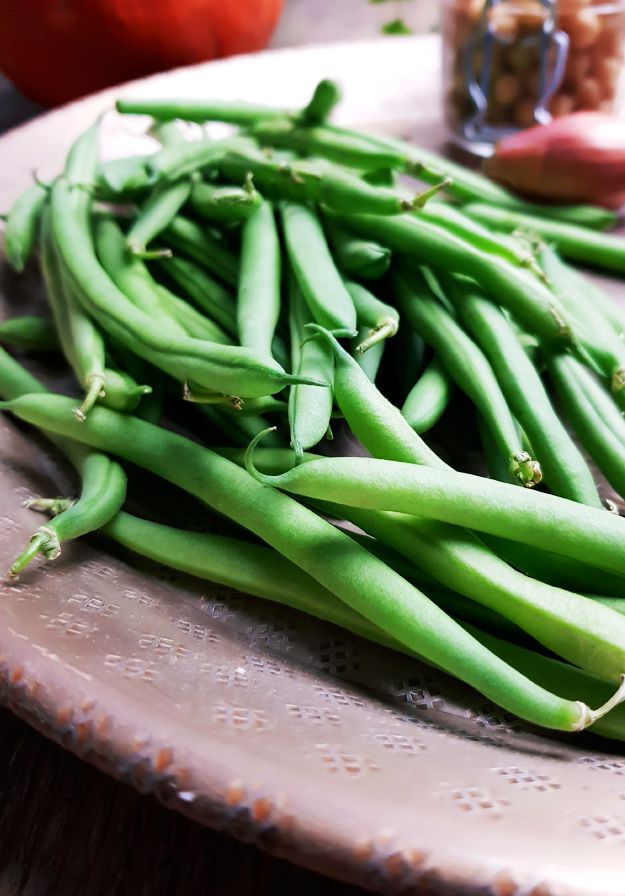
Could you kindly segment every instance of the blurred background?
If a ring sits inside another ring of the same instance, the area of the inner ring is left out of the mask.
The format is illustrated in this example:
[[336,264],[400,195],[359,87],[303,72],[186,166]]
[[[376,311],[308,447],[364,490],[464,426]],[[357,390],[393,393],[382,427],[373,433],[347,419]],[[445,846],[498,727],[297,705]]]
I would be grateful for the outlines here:
[[[364,40],[380,36],[427,32],[436,27],[439,5],[431,0],[234,0],[196,0],[191,4],[186,0],[141,0],[132,4],[116,0],[2,0],[0,39],[0,131],[13,127],[48,107],[135,77],[208,58],[270,47],[294,46],[331,41]],[[198,10],[202,10],[203,31],[199,26]],[[189,29],[189,5],[194,23]]]

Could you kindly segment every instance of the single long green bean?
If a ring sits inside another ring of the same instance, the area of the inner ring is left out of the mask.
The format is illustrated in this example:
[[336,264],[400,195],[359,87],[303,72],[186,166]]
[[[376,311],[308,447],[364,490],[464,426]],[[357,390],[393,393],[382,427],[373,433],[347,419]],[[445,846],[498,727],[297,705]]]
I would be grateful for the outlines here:
[[419,434],[427,432],[440,420],[448,406],[454,389],[453,381],[438,357],[434,357],[421,375],[417,382],[406,398],[400,412],[414,431]]
[[237,326],[240,343],[271,355],[273,343],[281,306],[281,277],[282,267],[280,242],[273,210],[269,203],[262,203],[247,220],[243,226],[239,283],[237,297]]
[[6,319],[0,323],[0,341],[21,349],[32,351],[58,351],[60,347],[58,336],[52,320],[46,317],[25,315]]
[[356,335],[357,323],[353,301],[338,272],[332,258],[318,217],[312,209],[293,203],[284,203],[281,208],[284,234],[288,257],[298,283],[314,319],[323,326],[331,330],[341,331],[341,335]]
[[511,411],[527,435],[540,462],[547,484],[555,494],[597,507],[602,506],[592,475],[585,461],[555,412],[539,375],[520,343],[513,328],[501,310],[482,296],[473,283],[445,276],[441,281],[446,293],[450,297],[463,324],[487,357]]
[[482,203],[472,203],[465,208],[466,213],[483,224],[505,232],[524,230],[537,235],[553,244],[561,255],[572,260],[619,273],[625,273],[625,237],[593,231],[575,224],[547,219],[541,216],[520,213],[512,209],[495,208]]
[[542,476],[540,466],[522,447],[513,416],[490,363],[482,351],[466,334],[442,304],[435,299],[421,271],[403,272],[394,277],[395,293],[402,313],[421,337],[432,346],[448,373],[476,406],[487,424],[502,454],[507,460],[512,474],[518,483],[530,488],[540,483]]
[[154,98],[146,99],[142,98],[122,97],[116,101],[116,108],[119,113],[128,114],[148,115],[159,121],[171,121],[177,119],[183,119],[200,123],[216,121],[242,126],[248,126],[268,116],[281,117],[288,113],[283,110],[272,109],[264,106],[237,101],[201,100],[181,98]]
[[191,192],[191,180],[180,180],[172,183],[166,182],[157,184],[142,206],[127,235],[127,246],[130,253],[139,257],[158,257],[171,255],[171,250],[165,249],[148,250],[148,245],[165,230],[188,200]]
[[12,206],[7,216],[5,227],[4,249],[7,260],[13,269],[18,272],[23,271],[32,253],[37,237],[40,219],[47,195],[47,188],[38,183],[34,183],[18,197]]
[[293,494],[340,503],[365,509],[394,511],[451,523],[481,532],[506,537],[541,549],[548,545],[551,551],[566,557],[592,556],[593,564],[620,575],[625,575],[625,521],[614,514],[541,492],[533,492],[473,475],[384,460],[357,457],[353,458],[326,458],[301,465],[282,475],[266,481]]
[[[532,722],[561,730],[579,730],[592,723],[614,703],[592,712],[585,705],[563,700],[538,687],[492,655],[414,587],[326,521],[274,489],[267,489],[230,461],[178,435],[145,422],[98,407],[83,425],[76,423],[68,412],[72,402],[63,397],[30,395],[10,402],[12,412],[26,421],[122,456],[182,487],[213,508],[255,533],[373,623],[431,662],[466,681],[503,707]],[[312,461],[297,468],[302,471],[320,461]]]
[[[291,369],[298,374],[325,380],[332,385],[334,377],[334,358],[332,350],[326,342],[311,337],[305,326],[312,321],[310,313],[295,277],[291,271],[289,279],[289,319],[291,342]],[[331,386],[324,390],[302,385],[290,388],[288,410],[290,430],[290,443],[295,453],[297,463],[301,461],[302,453],[315,445],[324,438],[330,425],[333,403],[333,390]]]

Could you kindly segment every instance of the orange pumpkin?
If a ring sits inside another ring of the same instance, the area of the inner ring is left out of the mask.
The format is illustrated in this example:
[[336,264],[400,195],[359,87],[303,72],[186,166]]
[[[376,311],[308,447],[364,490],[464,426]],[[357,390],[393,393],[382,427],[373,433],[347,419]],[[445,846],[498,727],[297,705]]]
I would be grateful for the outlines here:
[[0,0],[0,70],[27,96],[45,105],[56,105],[114,84],[155,72],[219,57],[260,50],[265,46],[279,18],[284,0]]

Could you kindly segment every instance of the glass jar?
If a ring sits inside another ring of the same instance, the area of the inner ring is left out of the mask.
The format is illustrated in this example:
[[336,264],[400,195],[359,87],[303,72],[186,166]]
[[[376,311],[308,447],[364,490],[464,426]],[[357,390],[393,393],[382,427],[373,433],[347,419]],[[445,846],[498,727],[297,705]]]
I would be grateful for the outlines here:
[[623,48],[625,40],[625,0],[606,2],[599,0],[442,0],[443,72],[446,122],[455,140],[471,151],[487,156],[497,140],[513,131],[548,122],[551,118],[580,110],[613,110],[623,63]]

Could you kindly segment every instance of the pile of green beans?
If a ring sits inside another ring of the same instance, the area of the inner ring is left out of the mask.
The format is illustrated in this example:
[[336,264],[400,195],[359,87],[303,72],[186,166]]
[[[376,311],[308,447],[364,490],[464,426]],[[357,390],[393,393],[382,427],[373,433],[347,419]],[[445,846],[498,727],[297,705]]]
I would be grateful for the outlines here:
[[[77,471],[76,494],[36,497],[27,506],[49,516],[7,566],[17,576],[39,555],[53,563],[65,541],[101,531],[107,548],[144,556],[183,572],[295,608],[454,674],[508,711],[547,729],[574,733],[588,727],[607,737],[625,740],[625,522],[618,513],[625,490],[625,313],[567,261],[624,271],[622,239],[608,232],[616,217],[589,206],[547,208],[523,202],[480,175],[403,141],[338,127],[328,121],[340,95],[332,81],[322,81],[303,110],[287,110],[236,102],[120,99],[118,112],[153,116],[152,132],[162,146],[153,154],[101,162],[97,122],[76,141],[58,178],[25,191],[5,218],[5,260],[18,274],[38,259],[50,308],[49,316],[17,313],[1,323],[0,373],[1,409],[48,435]],[[238,531],[228,537],[175,529],[164,505],[157,523],[125,510],[127,479],[120,462],[145,470],[199,499],[203,514],[227,516]],[[20,363],[34,352],[42,365],[61,354],[74,379],[69,395],[53,394]],[[219,140],[186,137],[177,121],[224,122],[239,130]]]

